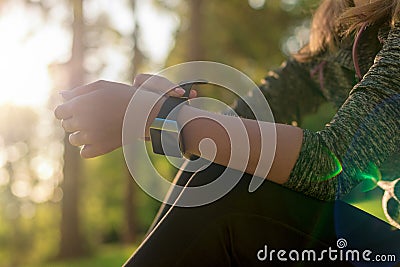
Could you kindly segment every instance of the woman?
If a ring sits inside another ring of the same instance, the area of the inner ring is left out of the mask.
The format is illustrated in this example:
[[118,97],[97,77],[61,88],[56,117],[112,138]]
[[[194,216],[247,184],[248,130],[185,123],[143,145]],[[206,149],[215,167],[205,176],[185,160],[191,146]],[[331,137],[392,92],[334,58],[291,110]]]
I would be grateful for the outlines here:
[[[391,231],[389,227],[368,214],[335,200],[342,198],[367,175],[371,166],[377,166],[389,179],[400,176],[398,161],[400,127],[400,74],[400,1],[393,0],[324,0],[314,16],[309,44],[279,69],[267,77],[261,89],[272,108],[277,124],[254,121],[243,99],[236,102],[235,111],[243,118],[214,114],[184,105],[179,112],[177,121],[191,121],[181,130],[186,152],[200,156],[198,147],[201,140],[211,138],[218,148],[213,165],[194,174],[185,172],[179,174],[175,182],[181,185],[194,186],[210,182],[223,172],[230,159],[231,145],[224,129],[244,123],[248,136],[234,146],[240,151],[250,148],[250,156],[244,169],[234,164],[228,167],[247,172],[235,188],[222,199],[205,206],[190,208],[163,206],[148,236],[128,262],[126,266],[255,266],[270,263],[274,266],[296,264],[299,259],[291,259],[285,252],[280,259],[276,254],[279,249],[313,249],[322,253],[321,260],[336,266],[344,265],[346,261],[322,256],[330,248],[344,248],[335,243],[340,236],[352,240],[354,249],[372,249],[375,253],[398,254],[399,231]],[[101,81],[62,93],[67,101],[54,112],[66,131],[71,132],[70,143],[82,147],[81,154],[84,159],[101,155],[121,146],[122,119],[131,96],[150,76],[139,75],[132,86]],[[263,162],[260,141],[268,142],[268,133],[272,127],[276,127],[277,141],[276,154],[265,182],[256,192],[248,193],[247,186],[259,162]],[[315,133],[284,123],[300,122],[303,116],[312,112],[323,102],[333,102],[338,108],[337,114],[323,130]],[[168,81],[156,76],[141,94],[141,105],[158,102],[147,120],[153,122],[167,96],[158,101]],[[180,96],[184,92],[179,87],[168,96]],[[373,231],[379,231],[379,238],[371,235]],[[177,191],[166,197],[175,198]],[[190,119],[203,116],[211,119]],[[190,96],[195,98],[196,92],[192,91]],[[250,95],[246,101],[253,101]],[[310,265],[316,262],[307,260]]]

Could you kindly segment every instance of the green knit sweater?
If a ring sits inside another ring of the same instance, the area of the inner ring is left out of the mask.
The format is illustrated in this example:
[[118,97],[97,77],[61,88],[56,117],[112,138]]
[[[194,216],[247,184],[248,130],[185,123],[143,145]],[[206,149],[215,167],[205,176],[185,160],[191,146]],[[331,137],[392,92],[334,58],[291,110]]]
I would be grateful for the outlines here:
[[[332,200],[340,198],[362,181],[374,175],[371,170],[378,168],[381,172],[384,179],[391,180],[400,176],[400,27],[400,22],[393,27],[385,26],[371,26],[362,35],[358,49],[359,64],[363,77],[360,81],[356,78],[352,55],[352,40],[347,41],[343,40],[341,47],[335,52],[327,52],[305,63],[290,59],[277,70],[269,73],[260,87],[274,114],[275,122],[282,123],[301,122],[305,115],[312,113],[323,103],[330,102],[334,103],[338,110],[336,114],[323,130],[314,133],[305,129],[301,151],[288,181],[284,186],[322,200]],[[248,98],[236,101],[235,111],[242,117],[252,118],[252,113],[244,103],[254,101],[249,93]]]

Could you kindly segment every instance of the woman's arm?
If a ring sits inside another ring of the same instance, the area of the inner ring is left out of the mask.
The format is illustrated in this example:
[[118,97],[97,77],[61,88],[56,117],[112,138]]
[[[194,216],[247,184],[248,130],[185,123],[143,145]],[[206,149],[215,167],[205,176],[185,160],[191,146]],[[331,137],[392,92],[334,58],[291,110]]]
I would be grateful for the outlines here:
[[[183,129],[183,137],[187,151],[226,166],[263,177],[267,177],[268,172],[265,168],[273,161],[272,167],[269,173],[268,178],[278,183],[285,183],[296,160],[301,146],[302,132],[300,128],[287,125],[264,122],[212,113],[189,106],[183,106],[179,114],[180,123],[188,122]],[[70,143],[76,146],[82,146],[81,155],[86,158],[95,157],[109,152],[121,145],[122,125],[124,114],[130,98],[134,95],[131,104],[135,108],[131,123],[137,130],[137,137],[143,137],[143,132],[148,138],[148,128],[158,113],[164,99],[153,90],[170,88],[170,84],[165,85],[165,79],[160,77],[154,77],[154,83],[149,85],[145,90],[140,90],[133,93],[133,88],[124,84],[102,81],[87,85],[77,89],[86,92],[83,96],[78,92],[68,92],[68,101],[55,109],[56,117],[63,120],[62,125],[67,132],[71,132]],[[208,138],[218,146],[214,160],[213,147],[200,146],[203,150],[199,152],[199,145],[201,141]],[[276,159],[272,158],[275,147],[276,140]],[[140,131],[140,126],[146,131]],[[275,138],[275,127],[277,137]]]
[[[183,138],[190,153],[199,154],[198,146],[204,138],[210,138],[217,146],[216,158],[213,160],[226,166],[230,155],[235,160],[228,166],[259,175],[256,169],[257,164],[273,160],[271,170],[267,178],[309,195],[322,199],[333,199],[344,195],[355,185],[359,183],[371,164],[377,167],[399,147],[400,89],[400,26],[398,23],[390,34],[382,50],[377,56],[376,61],[362,81],[353,89],[348,99],[328,126],[322,131],[315,133],[307,131],[301,132],[300,128],[276,124],[277,136],[277,149],[275,158],[264,158],[272,148],[265,144],[260,151],[260,143],[271,144],[271,132],[274,128],[273,124],[214,114],[184,106],[178,119],[181,123],[191,120],[183,129]],[[79,138],[74,139],[76,145],[89,145],[92,149],[89,157],[97,156],[109,151],[110,147],[103,148],[109,143],[109,136],[102,133],[101,129],[110,130],[103,120],[108,119],[114,123],[115,119],[121,120],[121,112],[110,117],[107,108],[97,105],[102,98],[105,107],[113,107],[112,101],[116,96],[115,92],[107,89],[107,84],[103,84],[104,88],[70,100],[56,110],[56,116],[70,122],[63,125],[69,131],[78,133]],[[154,93],[144,91],[138,104],[145,105],[156,97]],[[248,162],[243,156],[248,149],[250,157]],[[233,135],[238,142],[230,142],[229,135]],[[210,159],[209,148],[202,155]],[[151,114],[157,114],[157,108]],[[227,132],[223,129],[234,129]],[[147,98],[146,93],[153,96]],[[243,125],[245,130],[239,131]],[[112,135],[119,140],[118,135]]]
[[[302,129],[293,126],[282,124],[275,124],[268,122],[264,122],[217,114],[209,112],[188,106],[183,106],[180,111],[178,119],[181,125],[184,124],[182,132],[184,146],[187,152],[197,155],[225,166],[259,176],[264,177],[281,184],[286,182],[297,159],[302,143]],[[265,168],[266,163],[273,161],[272,167],[269,172]],[[200,144],[204,139],[211,139],[215,146],[206,143]],[[271,158],[271,152],[275,147],[276,142],[275,158]],[[275,128],[276,130],[276,140],[275,137]]]
[[[293,189],[323,200],[333,200],[346,194],[356,185],[371,175],[371,166],[377,168],[400,147],[400,60],[400,28],[398,23],[390,34],[382,50],[377,56],[374,64],[361,82],[353,88],[348,98],[333,119],[322,131],[314,132],[280,124],[276,124],[277,134],[277,148],[272,167],[266,178]],[[247,162],[247,153],[231,155],[231,145],[237,147],[237,151],[246,151],[250,146],[250,156],[245,172],[258,175],[255,171],[257,164],[269,161],[261,156],[266,153],[260,150],[261,141],[267,144],[264,149],[271,149],[271,130],[274,126],[269,123],[212,114],[189,107],[184,107],[179,118],[184,121],[200,116],[183,127],[183,136],[186,147],[189,152],[199,155],[199,143],[204,138],[209,138],[213,140],[218,148],[214,161],[226,166],[230,157],[235,157],[238,161],[231,162],[231,167],[237,169],[243,161]],[[243,123],[247,132],[240,142],[231,143],[228,136],[234,132],[227,133],[226,129],[236,128]]]

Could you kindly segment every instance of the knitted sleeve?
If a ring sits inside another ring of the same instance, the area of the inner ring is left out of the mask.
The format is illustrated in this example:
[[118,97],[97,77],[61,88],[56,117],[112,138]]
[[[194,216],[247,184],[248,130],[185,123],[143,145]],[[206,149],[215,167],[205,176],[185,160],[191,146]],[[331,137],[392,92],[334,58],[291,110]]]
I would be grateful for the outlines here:
[[356,185],[363,180],[371,176],[371,166],[379,168],[383,161],[395,153],[400,147],[400,32],[400,23],[397,23],[391,31],[382,49],[377,55],[374,63],[362,80],[353,88],[345,102],[331,121],[323,130],[315,133],[304,129],[303,145],[297,161],[288,181],[284,185],[289,188],[323,200],[332,200],[337,199],[346,194]]

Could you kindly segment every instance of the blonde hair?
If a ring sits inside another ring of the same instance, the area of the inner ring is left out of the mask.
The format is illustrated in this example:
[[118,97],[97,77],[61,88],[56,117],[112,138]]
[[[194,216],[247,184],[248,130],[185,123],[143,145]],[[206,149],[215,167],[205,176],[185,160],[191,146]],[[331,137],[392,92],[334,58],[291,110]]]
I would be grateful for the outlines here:
[[374,0],[365,5],[355,7],[353,0],[323,0],[314,14],[311,26],[311,31],[309,43],[295,56],[298,60],[306,60],[327,50],[332,50],[336,48],[341,38],[349,35],[361,28],[364,25],[371,25],[379,23],[389,22],[393,24],[400,19],[400,0]]

